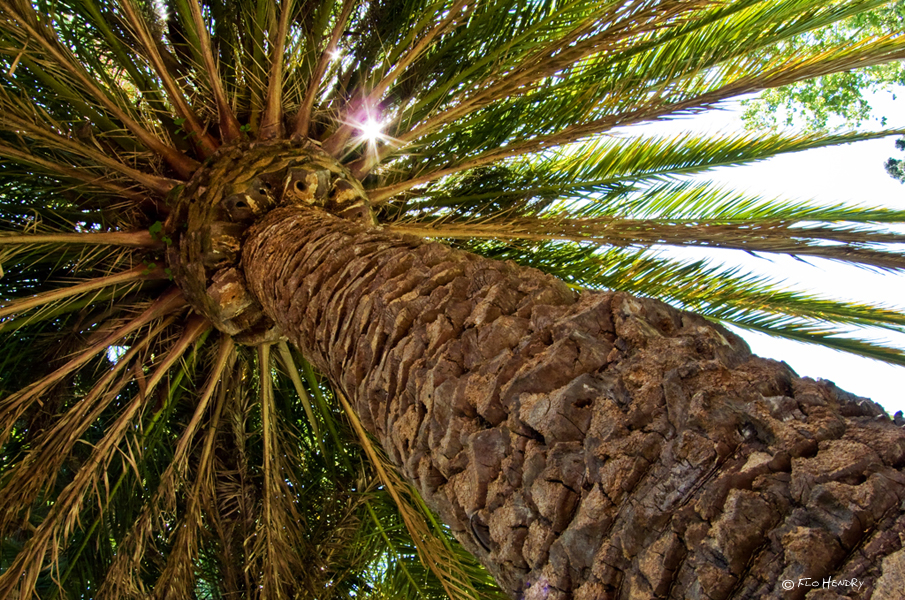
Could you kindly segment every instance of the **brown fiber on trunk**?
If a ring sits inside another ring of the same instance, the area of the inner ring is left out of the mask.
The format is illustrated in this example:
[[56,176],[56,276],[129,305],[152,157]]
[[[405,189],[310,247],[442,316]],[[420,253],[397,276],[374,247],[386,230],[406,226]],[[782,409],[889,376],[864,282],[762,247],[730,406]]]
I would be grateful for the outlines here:
[[778,598],[901,597],[905,588],[905,518],[901,504],[905,498],[905,435],[875,403],[846,394],[828,382],[799,378],[785,364],[755,357],[740,338],[696,315],[622,293],[575,292],[550,275],[411,238],[401,238],[338,219],[319,210],[276,208],[253,227],[242,251],[242,264],[250,289],[283,332],[351,399],[365,425],[467,548],[479,557],[513,598]]

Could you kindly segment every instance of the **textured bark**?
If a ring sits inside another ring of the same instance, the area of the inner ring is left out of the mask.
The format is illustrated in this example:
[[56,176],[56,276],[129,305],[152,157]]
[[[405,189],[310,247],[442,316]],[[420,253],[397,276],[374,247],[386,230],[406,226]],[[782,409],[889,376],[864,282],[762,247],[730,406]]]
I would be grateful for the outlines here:
[[337,161],[305,143],[277,141],[266,143],[243,143],[222,147],[177,195],[175,205],[164,227],[167,234],[179,241],[167,249],[167,263],[189,303],[219,330],[232,336],[235,342],[251,345],[276,341],[279,335],[256,301],[247,291],[243,274],[237,268],[242,242],[249,225],[278,204],[323,207],[346,218],[370,219],[370,210],[363,187]]
[[365,425],[467,548],[476,554],[514,598],[781,598],[903,597],[904,550],[905,435],[876,404],[838,390],[832,383],[797,377],[785,364],[755,357],[740,338],[696,315],[621,293],[576,293],[550,275],[409,238],[394,237],[309,209],[277,208],[252,228],[242,250],[242,265],[250,290],[277,325],[354,403]]

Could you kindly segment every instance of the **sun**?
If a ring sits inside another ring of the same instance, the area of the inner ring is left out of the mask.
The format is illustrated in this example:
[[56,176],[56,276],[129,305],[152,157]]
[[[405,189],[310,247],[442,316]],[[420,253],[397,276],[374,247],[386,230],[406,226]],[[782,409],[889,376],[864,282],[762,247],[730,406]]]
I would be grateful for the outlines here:
[[368,117],[364,122],[360,124],[359,128],[361,132],[361,137],[370,143],[374,143],[378,140],[383,139],[385,136],[383,129],[384,125],[380,122]]

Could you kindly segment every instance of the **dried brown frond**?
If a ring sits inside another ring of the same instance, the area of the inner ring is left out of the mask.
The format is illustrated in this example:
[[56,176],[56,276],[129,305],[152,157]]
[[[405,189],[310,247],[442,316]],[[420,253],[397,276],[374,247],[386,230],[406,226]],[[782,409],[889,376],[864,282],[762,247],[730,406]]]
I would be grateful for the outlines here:
[[62,463],[67,460],[87,429],[94,423],[98,417],[135,377],[132,367],[150,363],[148,347],[158,342],[160,334],[175,321],[175,317],[169,317],[150,325],[148,333],[140,336],[126,353],[95,385],[84,397],[76,401],[68,411],[57,418],[52,428],[35,438],[32,444],[33,449],[5,473],[4,485],[0,490],[0,505],[7,509],[0,513],[0,532],[7,531],[31,505],[42,489],[52,489]]
[[[152,497],[144,504],[142,511],[123,540],[119,543],[116,556],[98,593],[98,598],[144,597],[146,593],[141,577],[142,565],[148,543],[155,534],[161,534],[166,524],[164,516],[176,514],[178,501],[177,493],[187,482],[190,456],[209,404],[215,390],[219,392],[212,416],[204,429],[205,436],[194,486],[213,484],[210,478],[210,464],[213,441],[225,401],[230,378],[226,375],[232,371],[237,356],[234,345],[228,336],[221,336],[219,352],[191,419],[181,434],[171,461],[164,472]],[[178,538],[176,546],[191,553],[193,538]],[[196,507],[190,506],[188,510],[189,517],[195,513]],[[176,576],[177,581],[183,578]]]
[[133,333],[153,320],[180,310],[186,304],[181,292],[174,289],[165,294],[140,315],[126,322],[104,337],[95,341],[57,370],[27,387],[0,400],[0,448],[5,444],[16,421],[33,402],[37,401],[42,393],[58,382],[73,374],[99,353],[105,351],[109,346],[114,345],[125,337]]
[[[108,428],[102,440],[96,444],[89,458],[81,467],[73,479],[57,497],[44,520],[28,540],[5,572],[0,575],[0,600],[8,600],[12,597],[32,595],[39,574],[46,562],[58,566],[61,548],[74,530],[80,526],[80,515],[88,493],[93,491],[99,502],[103,503],[105,496],[109,497],[106,474],[113,459],[118,455],[127,435],[135,426],[135,420],[154,399],[149,393],[139,393],[124,408],[116,419]],[[170,348],[166,355],[155,368],[147,382],[147,392],[152,391],[167,375],[171,367],[179,361],[183,354],[210,327],[206,320],[192,317],[185,326],[182,338]],[[101,494],[101,484],[107,493]]]

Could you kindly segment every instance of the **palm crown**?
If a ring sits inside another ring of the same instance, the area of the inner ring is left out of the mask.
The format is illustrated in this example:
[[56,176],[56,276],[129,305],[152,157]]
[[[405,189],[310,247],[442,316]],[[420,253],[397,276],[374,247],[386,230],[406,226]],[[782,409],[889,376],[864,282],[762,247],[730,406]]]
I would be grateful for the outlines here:
[[377,225],[543,269],[576,286],[617,289],[656,297],[734,325],[905,364],[900,351],[841,334],[853,325],[902,330],[905,318],[893,308],[824,299],[730,267],[661,256],[661,245],[701,246],[830,259],[891,271],[905,266],[894,246],[905,238],[884,228],[905,213],[881,207],[826,206],[753,196],[685,177],[718,166],[754,161],[784,153],[900,132],[641,136],[600,135],[622,126],[702,111],[732,97],[829,73],[905,58],[905,37],[899,33],[809,52],[801,44],[816,31],[883,3],[872,0],[704,0],[416,2],[409,0],[244,2],[104,0],[0,1],[3,84],[0,88],[0,194],[2,286],[0,376],[0,568],[0,598],[26,597],[33,588],[43,597],[199,596],[400,597],[499,595],[488,575],[451,538],[371,443],[343,399],[287,344],[239,347],[186,305],[164,255],[182,232],[167,218],[185,182],[222,147],[282,140],[316,144],[364,184]]

